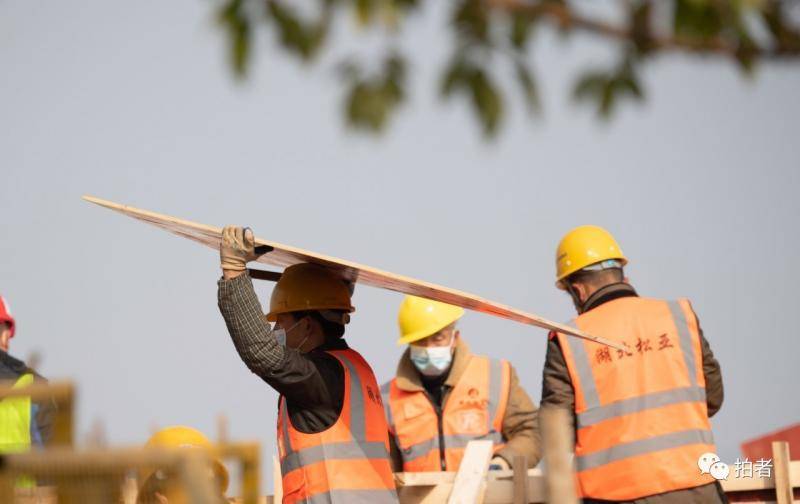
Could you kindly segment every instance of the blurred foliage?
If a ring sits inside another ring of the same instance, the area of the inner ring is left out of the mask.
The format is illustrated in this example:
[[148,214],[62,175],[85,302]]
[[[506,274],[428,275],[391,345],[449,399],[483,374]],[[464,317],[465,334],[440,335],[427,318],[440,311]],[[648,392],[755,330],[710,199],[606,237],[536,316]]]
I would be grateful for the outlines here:
[[[583,32],[608,41],[618,52],[618,63],[605,69],[588,69],[576,78],[573,97],[594,107],[601,118],[609,118],[623,100],[641,101],[644,95],[640,78],[642,66],[660,53],[683,52],[733,61],[749,76],[760,61],[800,58],[800,9],[794,0],[617,0],[618,22],[586,12],[576,0],[451,0],[448,29],[453,41],[453,54],[441,71],[440,95],[466,99],[488,139],[498,134],[506,115],[509,90],[499,84],[505,72],[516,84],[527,109],[534,114],[542,111],[537,82],[531,63],[536,31],[540,25],[554,25],[565,38]],[[337,64],[344,84],[344,115],[347,125],[361,131],[382,132],[406,97],[408,57],[402,53],[401,29],[422,12],[423,0],[226,0],[217,8],[218,20],[227,37],[230,65],[236,77],[244,78],[252,65],[253,30],[270,30],[286,54],[309,64],[330,43],[329,34],[338,13],[349,13],[363,31],[379,32],[389,46],[375,71],[365,70],[368,58],[349,57]]]

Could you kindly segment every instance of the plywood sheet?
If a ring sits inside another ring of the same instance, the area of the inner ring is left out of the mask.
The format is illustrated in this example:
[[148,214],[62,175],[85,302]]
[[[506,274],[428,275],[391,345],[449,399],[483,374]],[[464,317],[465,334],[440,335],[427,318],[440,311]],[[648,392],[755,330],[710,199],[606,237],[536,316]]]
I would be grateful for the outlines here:
[[[385,271],[372,267],[263,239],[256,237],[256,245],[269,247],[270,251],[259,257],[257,262],[280,267],[286,267],[297,263],[310,262],[319,264],[335,270],[346,280],[360,284],[428,298],[484,313],[549,330],[554,330],[622,350],[626,350],[622,345],[607,339],[594,336],[564,324],[553,322],[537,315],[517,309],[461,291]],[[84,195],[84,200],[156,226],[177,235],[215,249],[219,248],[221,237],[221,228],[205,225]]]

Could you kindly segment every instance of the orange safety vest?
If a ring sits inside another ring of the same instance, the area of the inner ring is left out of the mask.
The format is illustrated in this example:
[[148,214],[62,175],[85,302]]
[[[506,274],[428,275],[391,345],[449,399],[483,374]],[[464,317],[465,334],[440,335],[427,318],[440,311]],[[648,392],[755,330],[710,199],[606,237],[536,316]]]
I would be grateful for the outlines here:
[[699,326],[688,300],[671,301],[626,297],[610,301],[580,315],[573,325],[586,332],[625,344],[628,350],[622,351],[570,336],[557,334],[575,392],[576,436],[575,452],[578,482],[582,496],[606,500],[632,500],[655,494],[700,486],[715,481],[709,474],[702,475],[697,465],[699,457],[706,452],[716,452],[707,411]]
[[403,470],[410,472],[441,471],[457,471],[468,441],[490,438],[495,444],[495,452],[503,447],[502,426],[510,389],[510,366],[507,361],[472,355],[463,375],[447,397],[440,417],[424,391],[404,391],[397,387],[396,378],[382,387],[390,430],[395,438],[403,460]]
[[342,410],[336,422],[325,431],[310,434],[298,431],[291,423],[284,396],[279,399],[278,432],[278,447],[282,475],[284,503],[398,503],[390,460],[387,427],[378,386],[372,369],[359,353],[349,349],[326,352],[341,361],[344,372],[344,393]]

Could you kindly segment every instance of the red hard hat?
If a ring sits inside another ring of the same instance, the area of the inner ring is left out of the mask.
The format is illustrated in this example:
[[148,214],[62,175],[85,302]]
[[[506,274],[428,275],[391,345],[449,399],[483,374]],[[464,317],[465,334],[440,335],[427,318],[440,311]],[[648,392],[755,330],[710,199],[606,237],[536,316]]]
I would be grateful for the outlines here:
[[11,333],[11,337],[13,337],[15,332],[15,321],[10,312],[10,310],[4,298],[0,295],[0,323],[6,323],[9,325]]

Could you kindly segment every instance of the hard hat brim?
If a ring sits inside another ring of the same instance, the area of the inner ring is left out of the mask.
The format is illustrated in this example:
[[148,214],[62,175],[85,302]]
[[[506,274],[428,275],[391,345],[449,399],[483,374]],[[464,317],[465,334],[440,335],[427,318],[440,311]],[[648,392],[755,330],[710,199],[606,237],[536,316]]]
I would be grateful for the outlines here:
[[339,310],[348,313],[352,313],[356,310],[354,306],[344,307],[340,305],[332,306],[316,306],[303,309],[290,309],[271,311],[265,315],[266,320],[270,322],[276,322],[277,318],[277,315],[284,313],[292,313],[306,311]]
[[448,322],[418,331],[401,336],[396,342],[397,346],[400,346],[418,341],[430,336],[438,332],[459,320],[463,316],[464,312],[462,308],[460,315],[453,320]]
[[[597,263],[593,263],[582,265],[578,267],[567,270],[558,277],[555,283],[556,288],[560,290],[566,290],[566,285],[564,284],[564,280],[573,274],[593,264],[596,264],[604,261],[597,261]],[[626,257],[622,255],[618,257],[610,258],[621,262],[623,268],[629,263]]]

